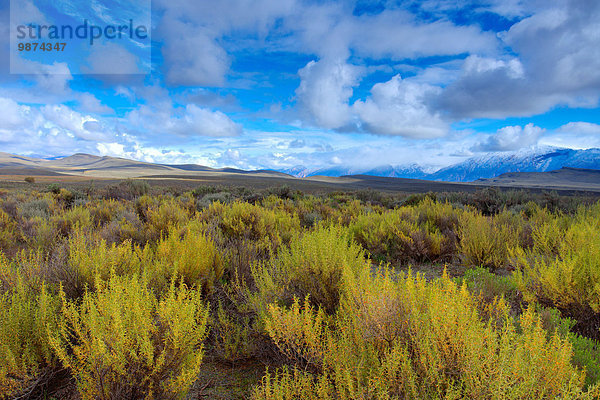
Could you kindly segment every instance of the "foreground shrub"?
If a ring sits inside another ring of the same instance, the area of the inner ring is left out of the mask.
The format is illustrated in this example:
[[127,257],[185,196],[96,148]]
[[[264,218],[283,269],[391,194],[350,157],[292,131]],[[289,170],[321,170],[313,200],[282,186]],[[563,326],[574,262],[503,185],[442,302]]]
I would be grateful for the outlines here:
[[140,274],[148,267],[152,265],[153,253],[149,246],[143,247],[133,245],[129,240],[119,244],[114,243],[109,244],[104,240],[100,240],[81,231],[76,231],[67,241],[68,256],[66,261],[67,268],[70,272],[68,279],[63,281],[63,288],[68,297],[77,297],[83,294],[86,287],[92,289],[95,285],[96,277],[106,280],[113,274],[120,276]]
[[48,330],[52,331],[56,329],[56,314],[60,306],[58,300],[48,293],[45,286],[41,286],[38,293],[29,291],[22,281],[18,280],[8,291],[0,294],[0,360],[0,398],[16,398],[18,394],[33,391],[36,385],[44,382],[42,376],[57,366],[57,361],[47,339]]
[[97,279],[95,292],[86,292],[81,301],[68,301],[62,292],[63,303],[60,325],[60,333],[51,336],[50,342],[63,365],[70,370],[76,379],[81,396],[85,399],[155,398],[160,399],[183,398],[198,375],[203,356],[202,343],[206,334],[207,308],[201,301],[199,291],[188,289],[184,284],[176,285],[174,280],[168,291],[158,300],[148,287],[146,279],[138,277],[118,277],[113,275],[106,283]]
[[502,297],[512,306],[514,312],[519,313],[521,306],[521,297],[516,284],[510,275],[503,276],[495,274],[484,268],[476,268],[465,271],[464,276],[458,280],[465,284],[471,293],[479,297],[482,301],[480,306],[485,307],[489,304],[493,303],[497,298]]
[[216,282],[221,279],[224,269],[224,264],[221,255],[213,242],[203,234],[186,233],[181,236],[176,230],[172,230],[169,235],[158,243],[156,251],[155,273],[160,275],[159,279],[168,281],[174,276],[180,276],[188,286],[195,285],[207,292],[211,291]]
[[254,268],[253,274],[257,292],[253,297],[256,309],[265,310],[267,305],[274,302],[291,305],[295,297],[304,300],[309,295],[310,302],[316,306],[321,307],[329,313],[335,312],[339,303],[342,279],[342,271],[346,268],[355,271],[362,269],[366,263],[363,252],[360,246],[350,241],[344,228],[338,227],[319,227],[315,231],[296,236],[291,241],[289,248],[282,249],[276,258]]
[[462,215],[460,223],[461,227],[460,232],[460,245],[459,250],[465,264],[469,266],[482,267],[487,268],[492,270],[509,266],[511,262],[509,255],[511,250],[519,246],[519,240],[521,232],[520,217],[512,215],[507,211],[494,217],[489,217],[483,216],[477,212],[467,212]]
[[234,310],[224,308],[220,301],[216,312],[211,322],[211,333],[213,341],[213,350],[220,359],[229,363],[233,364],[240,360],[250,358],[254,350],[253,333],[250,323],[250,319],[246,316],[240,315]]
[[576,325],[576,321],[570,318],[562,317],[559,311],[554,308],[548,308],[538,307],[541,321],[545,329],[552,334],[556,333],[570,341],[573,347],[573,354],[572,363],[586,372],[586,385],[589,386],[600,383],[600,343],[596,341],[580,335],[571,330]]
[[278,209],[268,209],[248,203],[235,202],[229,205],[215,202],[200,214],[200,219],[207,224],[216,226],[222,235],[227,239],[239,241],[249,240],[253,242],[258,252],[263,255],[273,251],[283,244],[287,244],[293,235],[299,231],[300,223],[298,218]]
[[404,262],[408,261],[433,262],[451,258],[456,252],[456,233],[458,222],[458,210],[453,209],[451,205],[436,203],[428,199],[415,206],[407,206],[394,210],[381,213],[364,213],[356,217],[350,228],[354,238],[375,257],[390,262]]
[[[543,225],[534,230],[534,239],[536,243],[531,251],[521,250],[517,253],[521,269],[515,273],[515,279],[526,300],[531,302],[536,301],[548,306],[557,307],[566,315],[575,319],[579,322],[576,328],[585,335],[595,338],[600,338],[600,237],[598,233],[600,226],[600,204],[588,209],[580,209],[575,222],[563,230],[556,226],[556,222]],[[562,240],[550,240],[555,236],[562,237]],[[546,252],[540,254],[540,250],[545,248]]]
[[16,247],[23,239],[22,234],[17,223],[16,223],[14,219],[1,209],[0,211],[0,251],[8,254],[12,254],[16,251]]
[[309,369],[297,364],[274,375],[268,374],[254,393],[254,399],[312,399],[469,398],[478,399],[594,398],[600,394],[596,386],[583,392],[585,374],[571,365],[572,349],[570,342],[556,334],[549,336],[533,309],[529,309],[517,320],[509,316],[509,308],[501,299],[494,304],[495,324],[480,316],[476,298],[463,286],[458,286],[446,276],[430,283],[420,276],[393,277],[384,271],[372,275],[367,269],[361,275],[345,274],[344,293],[340,308],[332,323],[324,325],[319,311],[305,305],[301,310],[296,303],[290,308],[272,305],[266,319],[273,342],[302,358],[313,357]]

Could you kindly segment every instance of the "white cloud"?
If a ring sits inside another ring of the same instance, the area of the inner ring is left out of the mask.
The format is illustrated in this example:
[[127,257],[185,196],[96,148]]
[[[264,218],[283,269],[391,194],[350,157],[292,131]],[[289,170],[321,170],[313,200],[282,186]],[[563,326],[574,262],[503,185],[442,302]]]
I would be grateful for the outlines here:
[[222,137],[239,135],[242,131],[242,127],[233,121],[224,113],[203,108],[190,104],[184,107],[174,107],[170,100],[164,99],[152,104],[142,105],[127,115],[127,121],[133,128],[149,134],[166,136],[175,135],[182,137],[203,136]]
[[535,12],[515,24],[506,32],[500,34],[503,43],[517,58],[498,58],[494,60],[474,56],[467,58],[460,78],[448,87],[439,103],[441,108],[451,111],[457,119],[486,117],[493,118],[503,118],[513,116],[528,116],[545,112],[558,105],[573,107],[597,107],[600,97],[600,30],[598,23],[600,16],[600,2],[593,0],[558,0],[551,2],[539,2]]
[[163,20],[163,33],[166,39],[166,43],[162,50],[165,61],[166,79],[169,84],[187,86],[224,86],[225,76],[231,62],[228,54],[216,41],[214,36],[207,29],[173,19]]
[[435,96],[441,91],[438,87],[425,84],[414,83],[408,80],[404,80],[397,74],[389,82],[375,84],[371,91],[372,95],[364,101],[357,101],[353,107],[367,131],[378,134],[393,135],[398,135],[411,138],[426,139],[444,136],[448,130],[448,126],[437,113],[432,113],[427,106],[428,98]]
[[342,128],[350,123],[352,118],[352,112],[348,102],[353,92],[353,87],[358,84],[363,69],[358,67],[338,61],[321,60],[316,62],[312,61],[299,71],[301,83],[296,92],[299,103],[315,121],[318,126],[330,129]]
[[3,151],[11,152],[52,156],[92,151],[97,141],[115,140],[117,136],[106,129],[103,123],[91,116],[82,114],[65,105],[49,105],[38,107],[20,104],[10,99],[0,98],[0,139],[3,143]]
[[82,93],[78,95],[78,100],[80,107],[81,111],[98,114],[110,114],[114,113],[114,110],[107,106],[101,103],[100,100],[90,93]]
[[0,98],[0,130],[4,131],[13,129],[17,128],[21,126],[27,121],[28,117],[29,107],[21,106],[14,101],[10,99],[4,98]]
[[595,148],[600,147],[600,125],[587,122],[571,122],[564,125],[544,136],[540,141],[541,144],[559,147],[563,147],[581,149]]
[[494,134],[490,136],[483,142],[475,146],[472,150],[477,151],[495,152],[502,151],[513,151],[535,146],[545,129],[535,126],[532,122],[523,127],[519,126],[509,126],[501,128]]

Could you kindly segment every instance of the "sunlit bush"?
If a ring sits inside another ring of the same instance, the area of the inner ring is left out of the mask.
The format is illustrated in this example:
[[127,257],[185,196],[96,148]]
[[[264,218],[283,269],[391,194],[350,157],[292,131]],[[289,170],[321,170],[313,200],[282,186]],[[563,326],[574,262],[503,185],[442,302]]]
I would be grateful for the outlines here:
[[56,315],[60,305],[57,298],[52,297],[43,285],[34,292],[28,289],[21,279],[17,279],[14,285],[8,290],[0,294],[0,360],[0,398],[16,398],[18,394],[23,395],[34,388],[37,381],[43,381],[42,376],[49,370],[57,367],[57,360],[47,340],[48,331],[56,331]]
[[458,222],[458,211],[447,204],[440,204],[427,200],[416,206],[404,207],[394,210],[381,213],[376,212],[363,214],[356,217],[350,228],[355,239],[376,258],[380,258],[390,262],[417,261],[422,262],[427,261],[431,262],[450,259],[456,252],[456,233]]
[[277,209],[268,209],[248,203],[235,202],[229,205],[216,202],[200,214],[200,219],[208,224],[214,224],[226,238],[240,240],[252,240],[258,251],[264,254],[273,251],[281,245],[288,243],[295,232],[299,231],[300,225],[298,217]]
[[75,378],[81,395],[84,399],[164,398],[183,398],[193,382],[196,380],[203,357],[202,343],[206,335],[207,308],[201,301],[199,291],[189,289],[183,284],[172,283],[169,290],[158,299],[149,288],[146,279],[135,275],[131,277],[118,277],[113,275],[107,282],[97,281],[94,292],[87,291],[81,301],[68,301],[62,292],[63,304],[58,334],[51,335],[50,342],[62,364],[71,371]]
[[590,208],[581,209],[575,217],[575,222],[565,229],[559,226],[560,220],[551,221],[534,229],[533,235],[535,242],[532,251],[522,250],[516,251],[521,269],[515,273],[515,278],[526,299],[531,302],[538,301],[546,305],[557,307],[567,315],[579,321],[581,330],[595,337],[600,337],[598,325],[600,318],[600,238],[598,234],[600,227],[600,204]]
[[[509,316],[508,306],[501,301],[495,303],[498,315],[504,315],[503,323],[498,329],[479,315],[476,297],[446,277],[430,283],[418,275],[394,278],[384,271],[375,275],[366,271],[360,276],[346,274],[345,289],[340,311],[328,329],[322,327],[319,311],[306,306],[300,310],[296,303],[290,308],[272,306],[266,318],[273,341],[305,360],[307,352],[314,360],[312,373],[284,370],[274,375],[267,375],[254,393],[254,399],[298,399],[338,398],[351,399],[378,398],[504,398],[508,399],[535,398],[592,398],[599,394],[598,388],[591,388],[589,393],[582,392],[585,375],[571,365],[572,347],[569,341],[555,334],[549,336],[532,309],[527,310],[517,321]],[[303,370],[302,365],[294,365]]]
[[224,269],[224,262],[220,253],[213,242],[203,234],[195,234],[191,232],[180,235],[178,231],[173,229],[169,234],[158,243],[156,251],[155,272],[168,282],[174,276],[181,276],[187,285],[198,287],[206,292],[210,291],[218,280],[222,277]]
[[342,278],[342,271],[346,268],[356,271],[363,269],[367,262],[361,248],[350,240],[345,229],[338,227],[319,227],[314,231],[296,236],[292,239],[289,248],[282,249],[276,257],[265,263],[256,266],[253,272],[257,292],[254,296],[255,305],[258,310],[264,310],[269,303],[278,302],[291,305],[295,297],[303,300],[308,296],[311,303],[317,307],[321,307],[329,313],[333,313],[339,304]]
[[459,250],[465,264],[469,266],[484,267],[493,270],[511,265],[510,250],[520,246],[519,240],[522,228],[520,216],[515,216],[506,211],[494,217],[483,216],[477,212],[466,212],[461,216],[460,225],[460,243]]

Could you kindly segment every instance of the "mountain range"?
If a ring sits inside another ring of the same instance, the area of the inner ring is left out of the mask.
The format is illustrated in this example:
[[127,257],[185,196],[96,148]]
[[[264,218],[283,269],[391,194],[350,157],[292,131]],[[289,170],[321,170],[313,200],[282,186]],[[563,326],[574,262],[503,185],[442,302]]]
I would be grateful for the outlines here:
[[453,182],[471,182],[481,179],[490,179],[506,173],[519,172],[544,172],[558,170],[565,167],[570,168],[600,170],[600,149],[596,148],[582,150],[548,147],[539,147],[515,152],[498,152],[470,158],[462,162],[431,172],[416,164],[395,166],[386,165],[375,168],[362,168],[338,166],[327,168],[312,169],[300,166],[280,171],[298,177],[325,176],[365,175]]
[[99,179],[147,178],[158,180],[171,179],[223,183],[239,182],[252,185],[273,185],[277,184],[338,186],[348,188],[377,188],[381,190],[427,191],[432,190],[474,190],[476,186],[499,186],[547,189],[584,190],[600,191],[600,149],[577,150],[546,147],[515,152],[493,153],[468,159],[460,163],[434,171],[427,171],[419,165],[397,166],[388,165],[367,169],[335,166],[330,168],[312,170],[302,167],[279,171],[264,170],[248,171],[232,168],[213,168],[193,164],[177,165],[159,164],[114,157],[83,154],[45,159],[21,156],[0,152],[0,180],[23,181],[23,176],[37,176],[40,182],[67,178],[72,180]]

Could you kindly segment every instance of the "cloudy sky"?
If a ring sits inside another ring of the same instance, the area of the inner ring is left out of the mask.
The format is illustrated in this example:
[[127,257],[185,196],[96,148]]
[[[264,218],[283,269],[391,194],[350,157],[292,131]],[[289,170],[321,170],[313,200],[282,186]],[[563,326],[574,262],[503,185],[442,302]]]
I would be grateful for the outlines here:
[[[0,0],[0,151],[51,158],[81,152],[165,163],[196,163],[216,167],[285,169],[300,165],[312,168],[331,166],[375,167],[383,164],[404,165],[416,163],[433,169],[488,152],[515,151],[540,145],[580,148],[600,147],[600,2],[596,0],[414,0],[396,1],[236,0],[153,0],[151,10],[148,0],[12,0]],[[71,46],[62,58],[49,54],[15,52],[13,38],[14,19],[24,14],[49,24],[72,23],[86,19],[99,24],[136,17],[151,26],[148,44],[102,39],[92,46]]]

